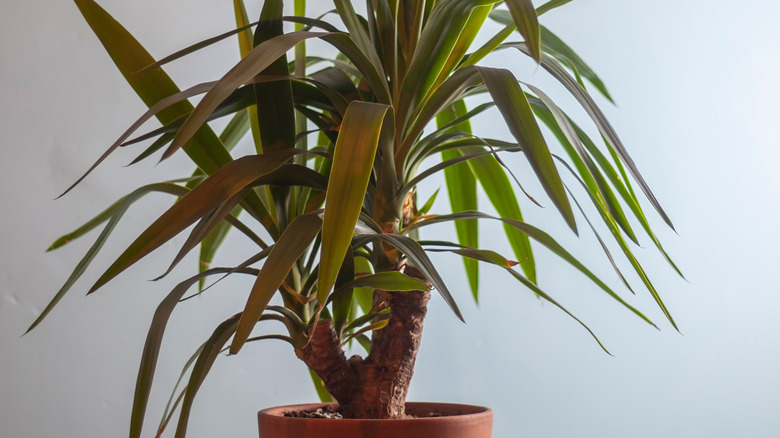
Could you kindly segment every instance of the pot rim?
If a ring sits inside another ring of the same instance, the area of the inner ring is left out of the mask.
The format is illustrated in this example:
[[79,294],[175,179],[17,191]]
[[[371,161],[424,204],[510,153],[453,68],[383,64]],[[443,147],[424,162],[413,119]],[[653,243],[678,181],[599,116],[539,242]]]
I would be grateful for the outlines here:
[[320,421],[325,422],[368,422],[373,423],[396,422],[450,422],[454,419],[475,419],[483,417],[492,417],[493,413],[491,408],[482,406],[456,403],[424,402],[407,402],[406,407],[418,411],[428,409],[446,411],[446,415],[427,417],[419,417],[396,419],[343,419],[296,417],[286,417],[285,413],[293,411],[302,411],[331,406],[337,406],[339,403],[331,402],[329,403],[315,403],[286,405],[267,408],[258,412],[258,417],[275,418],[283,418],[287,421],[296,422]]

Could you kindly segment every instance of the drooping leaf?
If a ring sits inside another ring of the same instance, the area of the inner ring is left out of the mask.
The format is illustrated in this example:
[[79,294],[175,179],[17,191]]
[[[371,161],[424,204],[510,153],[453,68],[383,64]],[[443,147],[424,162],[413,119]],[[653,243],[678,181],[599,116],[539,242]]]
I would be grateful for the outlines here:
[[588,64],[587,64],[564,42],[546,27],[541,26],[542,43],[544,50],[560,60],[562,62],[567,62],[571,64],[574,70],[592,83],[600,93],[610,101],[614,103],[614,101],[603,82]]
[[401,234],[375,234],[372,233],[359,236],[353,241],[360,242],[364,242],[376,239],[384,241],[390,244],[401,251],[406,256],[413,266],[417,268],[432,285],[442,297],[456,316],[463,322],[465,321],[461,312],[454,298],[447,287],[441,276],[424,250],[417,241]]
[[[610,296],[648,323],[653,323],[637,310],[626,302],[599,278],[594,274],[547,233],[525,222],[503,218],[491,216],[481,212],[472,211],[434,217],[414,224],[409,228],[416,228],[443,222],[456,220],[479,219],[487,219],[498,220],[517,229],[528,236],[546,247],[556,255],[570,264],[591,280]],[[668,318],[670,318],[663,305],[659,301],[659,306],[664,310]],[[654,297],[658,296],[653,289]]]
[[[131,416],[130,438],[140,438],[150,392],[153,381],[160,348],[167,324],[174,309],[186,291],[202,278],[215,274],[232,272],[232,268],[217,268],[200,273],[178,284],[163,300],[158,306],[155,312],[146,338],[136,383]],[[239,272],[256,273],[256,270],[242,268]],[[186,370],[194,359],[190,359],[185,369]],[[201,346],[199,353],[205,347]],[[179,379],[183,376],[184,370]],[[166,407],[166,412],[170,411]]]
[[[639,184],[645,195],[668,226],[674,230],[673,224],[641,175],[635,163],[628,153],[616,132],[603,113],[582,86],[569,76],[564,67],[555,59],[548,55],[544,55],[541,66],[560,82],[578,101],[594,122],[603,136],[607,139],[622,161],[628,168],[631,174]],[[522,52],[528,54],[528,48],[522,44],[511,44],[510,46],[516,48]]]
[[[119,23],[93,0],[74,0],[80,11],[124,77],[147,106],[150,107],[163,99],[181,91],[161,68],[152,69],[136,74],[139,70],[155,61],[138,41]],[[192,132],[189,141],[180,145],[197,166],[209,175],[233,159],[209,126],[204,126]],[[182,115],[192,111],[192,106],[187,102],[182,102],[156,114],[162,124],[169,123]],[[250,194],[246,202],[249,212],[261,221],[266,228],[274,228],[267,220],[268,215],[257,196]]]
[[175,435],[175,438],[185,438],[193,401],[196,395],[207,374],[210,370],[224,345],[236,330],[241,314],[239,313],[221,323],[205,343],[202,351],[195,363],[187,387],[183,401]]
[[[492,154],[469,161],[469,167],[476,177],[491,203],[501,217],[519,221],[523,221],[523,216],[512,185],[505,171]],[[533,282],[537,282],[535,260],[528,236],[508,224],[504,224],[504,231],[517,259],[524,260],[521,267],[526,276]]]
[[81,276],[95,257],[128,208],[137,200],[149,193],[155,192],[166,193],[178,196],[187,193],[187,189],[172,183],[160,183],[144,186],[127,195],[89,222],[72,233],[62,237],[55,242],[50,249],[63,245],[69,241],[78,237],[108,219],[106,226],[63,285],[25,333],[27,333],[36,327],[47,316]]
[[293,149],[270,154],[243,157],[231,162],[213,174],[197,187],[183,197],[143,232],[117,260],[111,265],[90,290],[91,294],[128,267],[161,245],[228,199],[241,191],[254,180],[278,168],[298,152]]
[[584,168],[581,174],[590,184],[589,188],[598,207],[607,208],[609,212],[606,219],[617,222],[634,242],[638,241],[618,201],[600,171],[587,152],[568,117],[547,95],[538,88],[528,85],[531,90],[537,95],[554,120],[548,120],[548,124],[556,135],[563,134],[561,143],[565,149],[574,149],[570,155],[577,165],[581,163]]
[[362,276],[342,285],[334,291],[334,295],[339,293],[347,289],[362,287],[367,287],[389,291],[406,291],[425,290],[428,288],[425,282],[417,278],[411,277],[403,273],[395,271],[386,271]]
[[492,97],[503,116],[513,136],[523,148],[531,166],[548,195],[555,205],[570,228],[576,233],[577,229],[573,213],[561,180],[545,141],[542,135],[526,97],[513,74],[507,70],[477,67]]
[[512,269],[507,269],[508,272],[519,281],[534,292],[539,296],[559,308],[585,328],[594,339],[605,352],[610,355],[611,354],[602,343],[591,329],[583,322],[555,300],[535,284],[524,277],[519,273]]

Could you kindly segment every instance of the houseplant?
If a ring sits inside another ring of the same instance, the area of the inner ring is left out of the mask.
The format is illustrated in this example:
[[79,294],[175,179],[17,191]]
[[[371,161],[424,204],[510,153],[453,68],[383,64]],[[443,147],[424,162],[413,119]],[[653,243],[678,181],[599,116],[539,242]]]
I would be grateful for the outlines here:
[[[458,306],[425,251],[449,251],[462,256],[475,298],[478,290],[478,261],[499,265],[538,296],[559,305],[537,285],[531,239],[567,261],[640,318],[650,322],[543,231],[523,221],[508,170],[499,157],[511,153],[523,153],[541,185],[566,224],[576,233],[575,208],[558,171],[571,173],[670,322],[675,324],[625,241],[638,240],[631,224],[640,224],[665,257],[627,178],[630,173],[662,218],[671,225],[615,133],[585,90],[586,82],[609,98],[599,78],[563,42],[538,24],[537,16],[567,2],[554,0],[534,10],[529,1],[446,0],[423,2],[368,1],[369,12],[361,18],[348,0],[334,0],[336,12],[326,17],[305,18],[299,1],[295,17],[283,17],[281,1],[264,1],[259,23],[249,23],[240,0],[235,2],[238,28],[155,62],[120,24],[92,1],[76,0],[76,4],[131,85],[150,108],[106,153],[147,140],[153,140],[136,162],[164,148],[163,159],[183,149],[199,169],[183,180],[142,187],[78,230],[55,242],[56,248],[108,220],[105,231],[34,325],[44,318],[91,261],[119,218],[137,197],[156,190],[181,197],[133,243],[92,287],[90,293],[186,228],[195,225],[167,273],[190,251],[200,245],[201,272],[174,289],[155,312],[141,361],[131,424],[131,437],[140,435],[163,332],[172,310],[191,288],[209,276],[242,273],[257,277],[243,311],[220,324],[194,357],[188,384],[181,397],[177,436],[185,434],[190,406],[205,375],[224,346],[236,354],[249,339],[285,340],[317,376],[314,382],[338,401],[343,415],[353,418],[398,418],[405,415],[405,398],[419,344],[427,302],[434,287],[459,318]],[[510,71],[483,66],[479,62],[495,49],[533,58],[575,96],[607,141],[600,148],[540,90],[528,84],[524,89]],[[244,56],[222,79],[180,91],[162,70],[163,65],[219,40],[236,35]],[[258,245],[258,255],[233,268],[207,268],[214,253],[232,227]],[[416,183],[443,172],[454,214],[430,215],[433,199],[417,202]],[[479,247],[476,219],[502,222],[514,253],[511,259]],[[510,141],[482,138],[472,131],[468,120],[488,110],[502,115],[512,135]],[[458,243],[421,240],[421,228],[454,221]],[[341,53],[331,60],[305,55],[305,40],[319,37]],[[227,151],[251,129],[258,154],[233,159]],[[489,15],[505,27],[483,46],[471,44]],[[568,156],[568,161],[551,153],[537,122],[546,124]],[[283,322],[285,334],[250,337],[256,323]],[[477,185],[483,189],[501,217],[477,212]],[[369,355],[347,359],[341,346],[349,341],[364,345]],[[233,118],[219,137],[205,122],[225,115]],[[164,126],[134,138],[141,124],[155,115]],[[490,100],[469,110],[466,100],[476,95]],[[195,109],[186,101],[197,94],[205,95]],[[284,21],[293,23],[300,29],[284,34]],[[277,293],[284,305],[268,305]],[[288,63],[286,52],[295,49],[295,59]],[[429,165],[431,157],[441,157],[440,164]]]

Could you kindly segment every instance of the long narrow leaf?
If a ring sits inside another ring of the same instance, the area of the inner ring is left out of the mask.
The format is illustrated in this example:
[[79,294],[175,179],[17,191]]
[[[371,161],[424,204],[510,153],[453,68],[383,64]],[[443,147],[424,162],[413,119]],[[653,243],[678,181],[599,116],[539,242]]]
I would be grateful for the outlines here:
[[507,70],[477,67],[492,97],[503,116],[513,136],[522,146],[531,166],[545,190],[571,229],[576,233],[577,229],[573,213],[561,180],[529,104],[525,96],[513,74]]
[[[614,149],[631,174],[639,184],[645,195],[668,226],[674,230],[672,222],[641,175],[635,163],[628,153],[616,132],[603,113],[589,95],[576,80],[572,79],[559,62],[549,55],[544,55],[541,66],[554,77],[574,96],[589,115],[605,138]],[[510,45],[524,53],[529,54],[528,49],[523,43]]]
[[384,105],[353,101],[348,108],[342,123],[335,149],[326,198],[322,240],[321,258],[318,282],[318,299],[322,306],[335,281],[337,273],[352,238],[354,228],[360,213],[382,130],[390,107]]
[[311,244],[315,237],[320,231],[323,222],[317,214],[309,214],[296,217],[290,224],[276,243],[264,264],[252,288],[240,321],[236,330],[236,334],[230,347],[230,354],[236,354],[247,340],[256,323],[277,290],[282,284],[293,266]]
[[[101,233],[63,285],[25,333],[27,333],[38,325],[47,316],[81,276],[95,257],[128,208],[136,201],[148,193],[158,192],[181,196],[187,193],[187,189],[172,183],[159,183],[141,187],[123,198],[105,212],[110,212],[110,219]],[[64,236],[55,243],[63,244],[84,232],[86,228],[82,227],[74,233]],[[95,220],[85,225],[98,225]],[[101,214],[96,219],[101,219],[105,216]]]
[[[476,178],[466,164],[447,168],[444,171],[451,208],[454,213],[458,212],[478,209],[478,204],[476,188]],[[472,247],[479,247],[479,234],[478,221],[463,221],[455,222],[456,233],[461,244]],[[463,258],[464,267],[474,300],[478,302],[479,292],[479,267],[477,262],[468,258]],[[467,113],[465,103],[458,101],[453,107],[437,116],[437,124],[440,129]],[[461,155],[458,151],[443,151],[442,156],[444,161],[454,159]],[[451,129],[470,132],[471,128],[470,123],[466,120],[455,126]]]
[[167,211],[143,232],[117,260],[111,265],[90,290],[91,294],[128,267],[170,239],[223,202],[242,190],[254,180],[273,171],[299,152],[294,150],[286,150],[271,154],[242,157],[224,166],[185,196]]

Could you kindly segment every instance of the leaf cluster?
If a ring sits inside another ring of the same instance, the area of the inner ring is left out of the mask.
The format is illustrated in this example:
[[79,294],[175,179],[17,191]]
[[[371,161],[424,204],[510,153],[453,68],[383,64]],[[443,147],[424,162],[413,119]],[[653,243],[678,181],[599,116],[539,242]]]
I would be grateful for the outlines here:
[[[149,159],[162,151],[161,160],[183,151],[196,167],[190,177],[139,187],[78,229],[55,241],[53,250],[105,224],[98,238],[30,330],[46,316],[85,271],[124,214],[136,200],[150,193],[167,193],[177,199],[116,260],[90,289],[90,294],[190,226],[189,236],[163,276],[171,272],[184,256],[199,247],[199,272],[176,286],[160,304],[152,320],[139,370],[131,426],[131,437],[140,436],[163,335],[172,312],[194,285],[203,294],[208,277],[242,274],[254,277],[243,310],[220,324],[186,364],[190,377],[173,395],[160,426],[160,433],[181,404],[176,436],[184,436],[191,405],[199,387],[221,350],[237,354],[247,342],[269,339],[284,340],[297,349],[306,344],[312,325],[322,318],[333,319],[342,343],[357,342],[367,349],[369,332],[383,328],[390,310],[373,300],[373,290],[409,291],[433,288],[462,320],[458,306],[428,253],[449,252],[462,257],[474,300],[479,296],[479,262],[500,266],[516,281],[577,319],[538,285],[531,241],[557,255],[643,321],[655,325],[543,230],[524,221],[519,200],[534,204],[551,202],[572,232],[580,232],[577,211],[597,238],[617,276],[631,289],[607,243],[616,244],[670,323],[676,324],[631,249],[638,243],[636,223],[677,271],[650,226],[630,180],[637,185],[654,210],[672,228],[671,223],[618,136],[585,87],[613,100],[599,77],[568,45],[537,21],[539,16],[569,2],[554,0],[534,9],[530,0],[368,0],[364,16],[357,13],[349,0],[334,0],[334,10],[319,18],[305,17],[305,2],[297,0],[295,16],[284,16],[282,0],[265,0],[259,21],[249,22],[242,0],[234,0],[236,28],[157,60],[117,21],[93,0],[74,1],[122,74],[149,109],[127,129],[68,191],[117,149],[148,143],[131,164]],[[484,57],[499,50],[531,58],[567,89],[589,116],[602,137],[599,145],[541,90],[519,81],[511,71],[483,65]],[[181,91],[163,69],[166,64],[222,40],[236,37],[243,57],[220,78]],[[257,247],[257,254],[234,267],[211,267],[214,256],[232,229]],[[450,202],[450,212],[432,214],[436,196],[418,204],[416,187],[422,180],[442,174]],[[478,221],[500,222],[514,253],[509,257],[480,246]],[[522,177],[537,179],[547,198],[540,202],[527,193],[501,156],[522,153],[533,172]],[[471,118],[489,111],[498,113],[512,136],[504,139],[483,137],[471,128]],[[455,223],[456,241],[427,241],[420,238],[421,229],[446,222]],[[336,57],[307,55],[306,40],[321,39],[336,48]],[[272,320],[285,326],[283,333],[252,337],[256,325]],[[590,203],[612,238],[601,237],[580,203]],[[232,148],[248,135],[255,146],[255,154],[233,157]],[[482,190],[499,216],[479,212],[478,191]],[[488,19],[503,26],[481,46],[473,44],[478,34],[492,31]],[[551,131],[564,155],[552,152],[540,126]],[[208,122],[223,117],[231,118],[222,132],[216,134]],[[138,132],[153,117],[162,125],[148,132]],[[481,95],[488,102],[469,108],[470,98]],[[202,97],[194,107],[188,99],[198,96]],[[285,33],[285,23],[291,23],[295,30]],[[424,279],[408,273],[412,266]],[[570,188],[560,173],[577,185]]]

